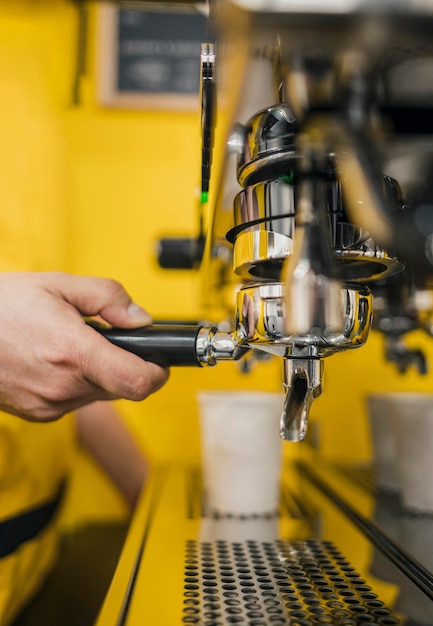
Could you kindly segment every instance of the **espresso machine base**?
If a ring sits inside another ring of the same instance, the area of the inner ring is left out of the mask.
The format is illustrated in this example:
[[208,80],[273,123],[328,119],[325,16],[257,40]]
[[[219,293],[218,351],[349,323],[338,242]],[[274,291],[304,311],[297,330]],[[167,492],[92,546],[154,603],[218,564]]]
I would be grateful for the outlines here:
[[[284,464],[279,510],[274,515],[241,517],[213,515],[208,511],[199,466],[180,465],[157,468],[134,517],[118,568],[96,626],[119,626],[197,624],[204,626],[239,624],[247,626],[336,624],[348,626],[384,624],[428,625],[433,623],[433,576],[419,563],[423,556],[411,554],[406,536],[404,551],[398,546],[402,527],[419,537],[422,531],[427,539],[433,520],[428,516],[412,516],[399,509],[396,496],[377,492],[370,468],[332,465],[311,457],[305,461]],[[430,549],[426,539],[425,552]]]

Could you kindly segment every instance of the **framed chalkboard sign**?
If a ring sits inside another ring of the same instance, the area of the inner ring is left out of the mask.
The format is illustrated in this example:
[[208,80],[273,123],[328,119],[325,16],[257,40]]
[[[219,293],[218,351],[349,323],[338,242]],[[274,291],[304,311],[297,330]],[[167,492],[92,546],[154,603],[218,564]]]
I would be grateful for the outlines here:
[[98,87],[100,103],[106,106],[126,108],[140,108],[164,110],[199,110],[200,58],[201,43],[208,41],[208,20],[205,10],[205,4],[185,4],[143,3],[138,6],[134,5],[129,8],[125,5],[105,4],[99,8],[99,32]]

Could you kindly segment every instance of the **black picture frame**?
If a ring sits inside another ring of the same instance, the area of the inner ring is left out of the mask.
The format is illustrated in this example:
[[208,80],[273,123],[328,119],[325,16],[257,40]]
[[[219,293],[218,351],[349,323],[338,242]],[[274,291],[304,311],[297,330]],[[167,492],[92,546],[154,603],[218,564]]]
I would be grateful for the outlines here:
[[99,7],[98,99],[100,104],[109,107],[186,111],[199,110],[200,66],[200,44],[208,40],[208,20],[204,4],[181,4],[171,5],[144,3],[138,7],[126,7],[107,3]]

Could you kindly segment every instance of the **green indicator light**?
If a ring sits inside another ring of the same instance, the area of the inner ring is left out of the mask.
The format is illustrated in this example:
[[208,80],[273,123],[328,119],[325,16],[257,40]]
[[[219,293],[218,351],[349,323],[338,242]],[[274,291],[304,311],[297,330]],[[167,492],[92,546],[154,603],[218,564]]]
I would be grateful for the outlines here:
[[285,174],[280,177],[280,178],[284,183],[289,184],[293,184],[294,179],[294,175],[292,171],[290,174]]
[[201,194],[201,204],[206,204],[208,200],[208,192],[206,191],[202,191]]

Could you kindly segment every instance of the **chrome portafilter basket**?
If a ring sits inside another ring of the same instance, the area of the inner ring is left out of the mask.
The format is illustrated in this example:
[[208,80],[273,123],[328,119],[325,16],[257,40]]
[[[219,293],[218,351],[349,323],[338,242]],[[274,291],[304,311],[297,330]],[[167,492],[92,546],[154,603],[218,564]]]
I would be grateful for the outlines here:
[[372,302],[370,291],[366,286],[346,286],[340,290],[340,305],[343,312],[342,321],[340,328],[328,329],[323,333],[287,334],[286,289],[284,283],[270,282],[245,285],[236,293],[236,328],[231,332],[224,332],[211,325],[156,325],[132,330],[107,328],[92,323],[96,330],[113,343],[143,358],[165,366],[211,366],[223,361],[239,359],[252,349],[283,358],[283,383],[286,395],[281,421],[281,436],[290,441],[298,441],[304,439],[311,401],[321,393],[323,358],[342,350],[359,347],[365,343],[371,326]]
[[286,292],[284,283],[271,282],[251,284],[241,287],[236,296],[236,333],[240,340],[253,347],[280,357],[298,357],[300,350],[314,358],[322,358],[343,350],[357,347],[365,343],[371,326],[372,308],[371,292],[367,286],[347,285],[340,290],[340,305],[343,313],[341,327],[327,330],[323,333],[287,334]]
[[340,327],[328,328],[321,332],[319,328],[303,334],[287,333],[288,322],[287,318],[286,287],[285,283],[258,283],[242,287],[237,294],[237,335],[248,346],[283,358],[283,386],[286,393],[286,398],[282,413],[280,431],[282,438],[291,441],[300,441],[305,437],[310,407],[314,398],[321,394],[322,388],[323,358],[344,350],[360,347],[366,342],[370,330],[372,318],[372,297],[369,288],[364,285],[347,285],[340,289],[339,297],[342,314]]

